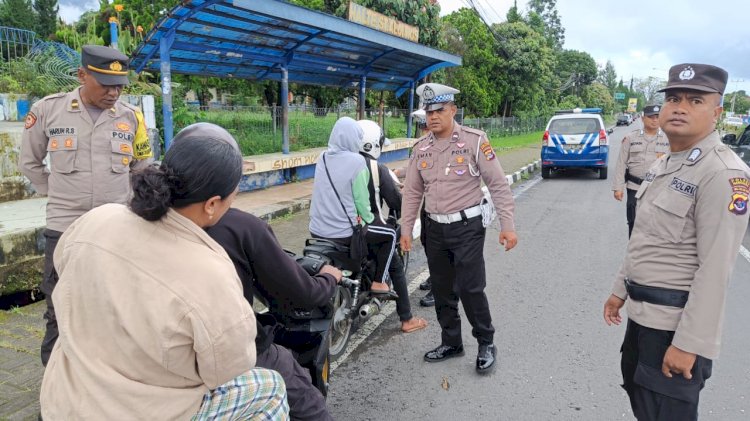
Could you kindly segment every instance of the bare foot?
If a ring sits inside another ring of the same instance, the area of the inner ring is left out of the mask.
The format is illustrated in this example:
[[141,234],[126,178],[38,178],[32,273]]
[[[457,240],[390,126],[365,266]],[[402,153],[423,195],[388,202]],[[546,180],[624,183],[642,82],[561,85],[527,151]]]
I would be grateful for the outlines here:
[[382,282],[373,282],[371,285],[371,291],[376,292],[386,292],[391,291],[389,287],[386,283]]
[[413,317],[410,319],[402,322],[401,327],[402,332],[407,333],[415,332],[424,328],[427,326],[426,320],[421,318]]

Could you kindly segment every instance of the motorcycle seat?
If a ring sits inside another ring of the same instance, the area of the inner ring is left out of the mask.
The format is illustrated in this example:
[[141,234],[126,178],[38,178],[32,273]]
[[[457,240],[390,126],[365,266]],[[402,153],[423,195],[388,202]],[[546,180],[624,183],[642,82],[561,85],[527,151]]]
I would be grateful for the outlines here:
[[361,262],[354,260],[349,257],[349,247],[331,240],[323,239],[308,239],[303,250],[303,256],[322,256],[328,258],[334,266],[342,270],[348,270],[357,274],[361,269]]

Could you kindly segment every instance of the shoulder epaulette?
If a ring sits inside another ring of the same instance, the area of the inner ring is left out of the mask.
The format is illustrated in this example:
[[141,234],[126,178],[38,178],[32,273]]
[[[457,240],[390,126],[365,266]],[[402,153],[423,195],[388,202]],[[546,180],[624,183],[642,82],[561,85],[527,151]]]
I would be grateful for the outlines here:
[[118,103],[122,105],[136,113],[142,113],[141,109],[137,106],[131,104],[124,101],[118,101]]
[[724,145],[720,145],[714,148],[714,153],[718,156],[721,161],[726,167],[727,169],[742,170],[747,171],[747,166],[737,154],[732,150],[728,147]]
[[461,126],[463,131],[479,136],[485,136],[486,138],[486,134],[484,131],[472,128],[471,127]]

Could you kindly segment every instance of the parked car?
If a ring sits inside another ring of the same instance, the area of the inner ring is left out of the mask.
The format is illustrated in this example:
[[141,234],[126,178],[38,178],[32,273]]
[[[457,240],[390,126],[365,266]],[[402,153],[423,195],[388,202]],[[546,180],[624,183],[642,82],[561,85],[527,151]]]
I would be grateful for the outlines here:
[[628,114],[623,114],[617,117],[616,126],[620,126],[623,125],[627,126],[631,124],[632,122],[632,117]]
[[722,141],[730,147],[746,164],[750,165],[750,125],[748,125],[739,137],[733,133],[727,134],[723,136]]
[[541,170],[543,178],[549,178],[554,170],[566,168],[588,168],[598,171],[600,179],[607,179],[608,153],[609,142],[608,135],[613,129],[606,130],[601,115],[601,109],[597,108],[581,109],[571,110],[557,111],[548,123],[542,141],[541,161],[542,160]]
[[724,121],[724,126],[740,127],[743,125],[743,121],[741,117],[726,117]]

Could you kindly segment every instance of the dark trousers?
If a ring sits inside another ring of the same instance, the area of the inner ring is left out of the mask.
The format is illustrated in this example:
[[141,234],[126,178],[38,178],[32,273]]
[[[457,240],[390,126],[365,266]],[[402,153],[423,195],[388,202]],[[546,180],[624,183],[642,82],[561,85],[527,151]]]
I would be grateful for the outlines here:
[[46,240],[45,245],[44,272],[42,282],[40,288],[45,295],[45,299],[47,307],[44,317],[46,321],[46,331],[41,346],[41,356],[42,364],[46,366],[55,343],[59,334],[52,297],[52,293],[58,281],[58,275],[53,264],[53,258],[54,252],[62,232],[45,229],[43,234]]
[[389,268],[389,273],[392,282],[393,288],[399,297],[396,301],[396,310],[401,322],[409,320],[413,317],[411,311],[409,298],[408,287],[404,270],[404,264],[402,258],[398,253],[394,253],[392,257],[391,264]]
[[325,399],[319,390],[314,387],[308,371],[298,364],[293,355],[287,348],[273,344],[266,350],[257,354],[256,366],[277,371],[283,378],[286,386],[288,403],[290,408],[290,419],[295,420],[324,421],[333,420],[327,409]]
[[462,344],[461,323],[458,311],[458,301],[462,302],[465,313],[472,327],[472,334],[480,344],[488,344],[493,342],[494,333],[488,301],[484,291],[486,284],[485,264],[483,257],[485,230],[480,216],[448,224],[441,224],[429,219],[425,219],[426,239],[425,248],[435,302],[435,307],[438,321],[442,329],[442,345],[457,346]]
[[626,191],[627,198],[626,201],[626,213],[627,221],[629,232],[629,238],[631,236],[635,220],[636,214],[636,210],[637,200],[635,196],[638,190],[629,189],[629,187]]
[[698,419],[698,408],[699,394],[712,372],[712,361],[698,355],[692,370],[692,380],[686,380],[682,374],[673,374],[672,378],[665,377],[661,371],[663,359],[667,349],[671,343],[675,332],[648,328],[629,319],[622,348],[621,368],[623,377],[623,387],[628,393],[634,414],[639,421],[663,421],[674,420],[689,421]]
[[385,273],[390,273],[390,265],[392,264],[395,253],[395,247],[397,240],[397,235],[393,226],[381,222],[376,218],[367,228],[367,242],[375,252],[376,260],[376,271],[374,281],[379,282],[386,282]]

